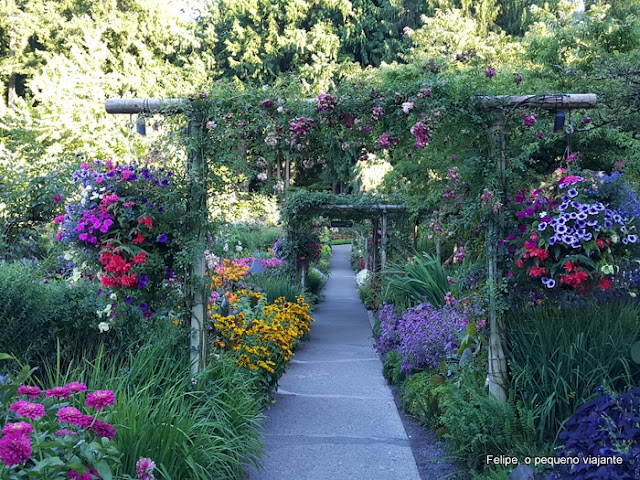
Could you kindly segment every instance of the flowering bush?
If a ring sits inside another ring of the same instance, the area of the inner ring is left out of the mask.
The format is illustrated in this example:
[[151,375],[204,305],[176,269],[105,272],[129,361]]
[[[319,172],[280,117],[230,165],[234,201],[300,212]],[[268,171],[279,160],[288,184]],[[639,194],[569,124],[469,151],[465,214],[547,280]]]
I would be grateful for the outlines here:
[[[269,305],[261,293],[241,290],[233,294],[226,294],[225,298],[229,303],[230,315],[212,314],[212,320],[217,333],[213,342],[216,347],[237,352],[238,356],[237,363],[243,367],[262,376],[269,387],[274,386],[283,373],[292,356],[295,344],[310,330],[310,325],[313,320],[308,314],[309,306],[301,296],[294,302],[288,302],[282,296]],[[218,305],[214,303],[211,309],[218,312]]]
[[150,317],[161,309],[161,305],[172,292],[177,281],[173,269],[176,263],[176,253],[182,242],[180,238],[185,210],[177,189],[173,182],[173,173],[148,161],[141,165],[121,164],[109,160],[90,163],[84,162],[74,174],[73,181],[81,186],[80,201],[66,205],[66,214],[54,219],[61,227],[56,239],[74,246],[90,255],[92,260],[101,266],[96,275],[102,286],[116,294],[102,315],[115,318],[118,304],[131,304],[144,317]]
[[637,216],[630,206],[638,207],[638,196],[626,190],[630,197],[623,203],[613,195],[612,184],[618,184],[619,194],[624,188],[620,175],[609,176],[600,171],[594,174],[568,175],[566,170],[559,169],[557,182],[557,199],[554,195],[545,196],[540,189],[528,195],[522,191],[516,198],[516,202],[526,204],[517,214],[520,219],[527,219],[531,222],[526,233],[527,237],[516,261],[517,267],[526,269],[527,276],[538,281],[548,289],[567,287],[582,295],[594,289],[608,290],[611,286],[619,264],[630,255],[631,249],[638,245]]
[[[448,296],[446,305],[438,308],[426,303],[422,303],[401,313],[395,311],[394,306],[389,304],[383,304],[380,309],[379,314],[381,333],[376,343],[376,349],[383,354],[395,349],[402,359],[401,364],[401,370],[405,373],[410,373],[424,369],[435,368],[450,355],[456,354],[462,342],[462,335],[468,325],[483,316],[483,312],[479,305],[473,300],[458,301]],[[475,324],[478,329],[485,327],[484,320],[480,320]]]
[[[599,387],[595,398],[579,407],[570,419],[565,423],[564,428],[559,437],[561,444],[560,454],[564,457],[578,457],[578,463],[565,465],[549,476],[549,480],[555,480],[591,478],[614,479],[635,479],[640,478],[640,397],[640,388],[635,388],[619,394],[605,394],[603,388]],[[601,465],[592,460],[618,458],[618,462]]]
[[[49,480],[73,479],[88,480],[113,478],[114,472],[120,465],[120,452],[112,441],[116,435],[116,428],[99,417],[104,409],[115,404],[115,394],[109,390],[87,391],[87,386],[77,381],[43,391],[34,385],[20,385],[17,389],[17,398],[2,415],[8,420],[2,427],[0,439],[0,478],[8,480],[26,478],[39,478]],[[137,478],[143,480],[153,480],[154,463],[147,458],[139,461],[141,467],[137,472]]]

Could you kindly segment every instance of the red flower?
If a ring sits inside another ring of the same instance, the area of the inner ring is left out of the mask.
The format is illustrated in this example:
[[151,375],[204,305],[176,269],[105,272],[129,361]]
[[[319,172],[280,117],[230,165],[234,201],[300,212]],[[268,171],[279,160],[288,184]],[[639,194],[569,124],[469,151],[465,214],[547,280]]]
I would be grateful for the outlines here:
[[548,272],[546,268],[542,267],[537,267],[533,266],[529,271],[529,275],[533,278],[539,278],[543,275],[547,274]]
[[99,275],[100,281],[103,286],[108,287],[116,288],[120,287],[121,283],[120,280],[114,277],[106,275]]
[[563,269],[564,268],[567,272],[572,272],[574,268],[574,265],[569,261],[567,261],[564,265]]
[[137,245],[138,245],[144,242],[145,240],[145,239],[140,233],[136,232],[136,236],[133,240],[133,243]]
[[138,287],[139,282],[135,274],[130,274],[132,275],[123,275],[120,280],[123,286],[126,287],[130,288],[134,288]]
[[597,246],[600,248],[604,248],[604,244],[605,245],[603,240],[599,238],[596,241]]
[[521,268],[523,267],[523,262],[522,258],[521,258],[517,260],[517,266]]
[[583,271],[575,271],[560,277],[560,282],[570,286],[576,288],[580,287],[588,278],[588,274]]
[[150,229],[152,229],[152,218],[148,217],[142,217],[144,218],[140,218],[138,221],[139,224],[143,224]]
[[132,260],[134,264],[140,264],[145,262],[146,260],[146,254],[145,252],[141,252],[134,256],[134,258]]
[[605,278],[602,278],[599,283],[599,285],[603,290],[604,291],[608,290],[611,286],[611,281]]

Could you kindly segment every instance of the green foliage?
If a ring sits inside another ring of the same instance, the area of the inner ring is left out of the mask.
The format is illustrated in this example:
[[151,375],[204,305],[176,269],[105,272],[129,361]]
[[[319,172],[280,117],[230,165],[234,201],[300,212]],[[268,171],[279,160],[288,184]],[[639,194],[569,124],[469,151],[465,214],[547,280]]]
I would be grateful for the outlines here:
[[640,338],[639,310],[637,305],[623,301],[612,301],[604,304],[581,304],[560,308],[539,306],[533,309],[510,313],[507,318],[507,340],[509,347],[509,361],[512,373],[512,385],[517,398],[538,417],[537,428],[537,437],[546,440],[554,438],[565,420],[571,416],[577,407],[593,397],[598,386],[605,385],[617,392],[635,384],[640,377],[640,367],[631,360],[631,345]]
[[314,266],[323,274],[328,275],[330,271],[330,262],[332,253],[331,250],[331,246],[327,244],[323,244],[321,250],[320,254],[320,258],[315,262]]
[[322,272],[314,268],[310,268],[307,274],[307,282],[306,287],[309,292],[315,297],[319,297],[322,290],[326,282],[325,277]]
[[383,275],[383,286],[384,290],[383,301],[396,305],[396,307],[406,309],[425,300],[435,307],[444,305],[446,293],[452,289],[447,279],[447,272],[437,259],[427,254],[421,256],[415,256],[408,262],[391,266]]
[[[441,405],[442,386],[434,380],[435,371],[421,371],[408,377],[402,386],[400,396],[400,402],[403,410],[413,417],[417,419],[420,423],[429,428],[435,428],[440,426],[439,419],[443,412]],[[398,358],[398,368],[400,368],[400,358]]]
[[135,471],[135,462],[142,457],[151,457],[158,466],[158,478],[224,479],[241,477],[244,463],[257,463],[261,450],[259,439],[259,411],[262,399],[252,397],[255,387],[247,376],[243,375],[232,359],[225,355],[210,364],[193,384],[190,377],[188,351],[162,344],[149,344],[136,353],[125,356],[98,355],[95,361],[66,372],[50,372],[56,384],[67,381],[84,381],[90,388],[111,389],[116,393],[116,403],[106,420],[119,427],[114,441],[122,453],[122,467],[124,471]]
[[394,385],[400,385],[405,380],[406,376],[401,370],[401,363],[402,359],[395,349],[385,353],[383,364],[383,369],[382,371],[384,378]]
[[266,297],[269,302],[273,302],[276,298],[285,297],[290,302],[295,302],[297,296],[304,296],[304,289],[297,283],[293,283],[288,277],[281,275],[275,276],[271,276],[263,274],[258,274],[253,276],[255,285],[259,288]]
[[525,406],[511,399],[506,403],[501,403],[483,387],[484,375],[479,375],[477,370],[460,369],[457,381],[446,381],[438,395],[439,403],[443,413],[440,417],[441,428],[439,432],[445,437],[447,447],[454,457],[465,461],[469,467],[477,469],[486,468],[486,455],[505,455],[521,457],[530,456],[541,449],[536,445],[535,414]]

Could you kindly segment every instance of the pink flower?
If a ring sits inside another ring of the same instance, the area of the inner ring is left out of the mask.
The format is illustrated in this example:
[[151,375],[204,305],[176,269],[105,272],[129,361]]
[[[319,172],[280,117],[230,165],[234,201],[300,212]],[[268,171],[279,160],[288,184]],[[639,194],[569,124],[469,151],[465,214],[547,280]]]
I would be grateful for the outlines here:
[[523,120],[524,126],[529,127],[533,126],[534,125],[538,115],[533,112],[531,112],[531,113],[523,115]]
[[149,458],[142,458],[136,462],[136,470],[139,480],[154,480],[153,470],[154,470],[156,466],[154,462]]
[[28,423],[21,421],[22,422],[11,423],[7,423],[0,433],[9,435],[22,434],[28,435],[33,433],[33,427]]
[[46,391],[46,397],[52,397],[62,399],[68,399],[71,395],[71,393],[66,387],[62,386],[58,386],[60,387],[55,387]]
[[41,394],[41,389],[36,386],[22,385],[18,387],[17,394],[20,395],[25,395],[29,397],[30,398],[38,398]]
[[72,430],[64,429],[60,429],[55,432],[56,436],[60,437],[63,436],[75,436],[76,434],[76,432]]
[[91,428],[95,433],[101,437],[105,437],[109,439],[113,439],[115,437],[116,431],[114,426],[102,420],[96,419],[94,423]]
[[9,434],[0,438],[0,459],[5,465],[10,467],[14,465],[22,464],[28,460],[31,456],[31,444],[27,434]]
[[65,217],[65,215],[59,215],[61,216],[56,216],[54,219],[54,223],[59,224],[63,222]]
[[569,185],[571,185],[579,182],[583,180],[583,178],[578,176],[573,175],[569,175],[560,179],[558,183],[561,189]]
[[27,402],[15,402],[10,408],[19,403],[21,404],[14,410],[17,416],[22,417],[26,417],[31,419],[42,418],[45,414],[45,409],[43,405],[35,403]]
[[496,72],[495,68],[491,66],[489,66],[484,72],[485,76],[489,78],[492,78],[494,75],[495,77]]
[[53,196],[53,199],[55,203],[59,203],[63,201],[63,197],[62,195],[58,193]]
[[56,416],[60,422],[66,422],[73,425],[80,425],[81,420],[84,415],[77,409],[73,407],[64,407],[59,409]]
[[84,384],[77,382],[70,382],[63,387],[67,388],[71,394],[73,394],[86,391],[88,387]]
[[115,396],[113,392],[109,390],[99,390],[94,392],[87,395],[86,404],[87,407],[95,407],[98,411],[108,405],[115,405]]
[[93,478],[90,472],[88,471],[82,474],[78,474],[75,470],[70,470],[67,475],[67,479],[72,480],[93,480]]

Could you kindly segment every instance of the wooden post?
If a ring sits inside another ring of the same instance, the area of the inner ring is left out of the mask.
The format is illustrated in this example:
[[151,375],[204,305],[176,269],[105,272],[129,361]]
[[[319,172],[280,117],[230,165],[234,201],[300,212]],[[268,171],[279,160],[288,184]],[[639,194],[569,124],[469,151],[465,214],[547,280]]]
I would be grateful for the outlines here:
[[[205,282],[206,264],[204,254],[206,215],[206,165],[197,141],[190,144],[188,155],[187,173],[190,189],[189,213],[191,218],[191,232],[196,240],[196,248],[193,262],[190,267],[190,284],[192,297],[191,306],[190,357],[192,378],[205,368],[206,362],[206,341],[205,336],[207,315],[208,313],[205,290]],[[202,116],[199,112],[190,116],[187,131],[187,137],[193,138],[201,135],[202,121]]]
[[[505,403],[507,399],[507,367],[503,344],[503,322],[497,306],[501,276],[498,270],[498,259],[497,244],[499,240],[499,219],[497,215],[492,217],[487,228],[486,239],[487,250],[489,298],[489,325],[490,329],[489,336],[488,356],[489,370],[488,375],[489,391],[501,402]],[[505,140],[506,118],[503,109],[494,109],[491,113],[490,140],[490,155],[496,166],[496,174],[500,181],[501,195],[504,195],[506,163],[506,144]]]
[[381,269],[380,267],[381,272],[384,272],[386,264],[387,258],[386,245],[387,247],[387,241],[386,237],[387,233],[387,211],[385,208],[382,213],[381,239],[381,248],[380,261]]
[[372,272],[375,273],[378,271],[378,237],[377,233],[378,229],[378,224],[379,222],[377,216],[372,223],[373,238],[372,243]]
[[[189,204],[189,212],[191,216],[191,231],[195,237],[198,250],[195,254],[195,258],[189,269],[189,284],[192,290],[191,303],[191,326],[190,343],[191,373],[193,377],[205,367],[206,361],[206,344],[204,337],[208,312],[205,291],[205,273],[206,265],[204,255],[205,226],[207,213],[206,202],[206,165],[196,141],[192,143],[188,150],[187,173],[190,187]],[[188,99],[106,99],[105,104],[106,113],[118,114],[155,113],[174,114],[185,113],[188,109]],[[201,134],[202,122],[202,115],[197,112],[189,115],[189,122],[187,128],[187,136],[192,138]]]

